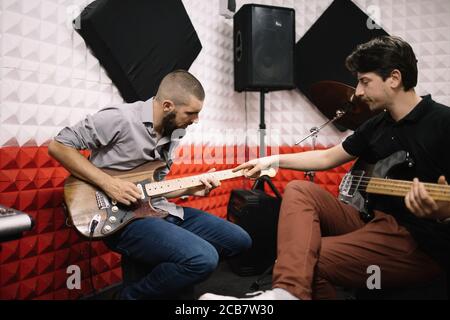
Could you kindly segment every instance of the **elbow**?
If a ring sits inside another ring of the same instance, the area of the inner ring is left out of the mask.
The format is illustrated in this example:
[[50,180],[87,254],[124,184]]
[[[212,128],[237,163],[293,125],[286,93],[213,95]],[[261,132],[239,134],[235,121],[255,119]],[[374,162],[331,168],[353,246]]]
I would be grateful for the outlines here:
[[321,171],[325,171],[335,167],[336,165],[335,159],[333,157],[330,151],[328,150],[323,150],[323,153],[321,157],[320,158],[319,166]]
[[326,159],[322,159],[322,160],[319,164],[319,170],[317,171],[326,171],[332,168],[333,168],[333,167],[330,162],[329,163]]
[[52,140],[48,146],[48,152],[49,156],[50,156],[55,159],[58,160],[58,150],[60,150],[60,145],[58,141]]
[[49,156],[54,157],[55,151],[55,142],[53,139],[48,146],[48,152]]
[[349,154],[343,149],[341,145],[338,145],[331,148],[324,150],[321,159],[321,164],[322,170],[328,170],[336,167],[354,159],[355,159],[355,157]]

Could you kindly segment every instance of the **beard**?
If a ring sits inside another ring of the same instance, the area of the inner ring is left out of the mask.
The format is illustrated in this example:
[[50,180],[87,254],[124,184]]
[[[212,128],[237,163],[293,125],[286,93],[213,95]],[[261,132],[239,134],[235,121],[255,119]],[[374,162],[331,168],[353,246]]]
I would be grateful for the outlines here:
[[163,120],[162,121],[162,130],[161,135],[164,136],[171,136],[174,130],[178,129],[178,128],[175,121],[176,116],[176,112],[172,111],[171,112],[164,116]]

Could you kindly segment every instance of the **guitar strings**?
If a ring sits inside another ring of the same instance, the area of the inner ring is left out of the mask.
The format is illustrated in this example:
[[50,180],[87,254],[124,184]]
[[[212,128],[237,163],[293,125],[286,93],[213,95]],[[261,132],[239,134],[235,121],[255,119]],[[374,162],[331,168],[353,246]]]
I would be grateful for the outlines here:
[[[397,191],[406,194],[411,189],[412,183],[411,181],[397,180],[385,180],[387,179],[359,176],[351,176],[358,180],[348,182],[352,185],[357,185],[357,190],[365,191],[368,186],[373,190],[387,190],[395,192]],[[425,187],[428,193],[432,196],[450,196],[450,185],[440,185],[425,183]]]
[[[375,189],[385,189],[394,191],[396,190],[400,191],[404,191],[406,193],[410,191],[411,190],[410,186],[405,185],[407,186],[388,184],[381,184],[373,183],[365,184],[367,183],[363,183],[358,185],[358,189],[364,189],[368,188]],[[445,190],[432,188],[426,188],[428,187],[425,188],[428,193],[430,193],[442,195],[446,195],[450,196],[450,192],[449,190]]]
[[152,185],[151,190],[157,190],[158,188],[162,188],[165,186],[170,186],[171,184],[175,184],[179,183],[180,184],[188,182],[199,182],[199,176],[211,174],[214,174],[220,178],[224,178],[229,177],[236,178],[243,175],[241,172],[232,172],[232,169],[227,169],[229,170],[224,170],[216,172],[205,173],[200,175],[194,176],[190,176],[173,179],[166,180],[162,181],[157,181],[149,183]]
[[[381,184],[385,185],[402,186],[410,188],[413,183],[412,181],[398,180],[393,180],[395,179],[390,180],[379,178],[360,176],[352,176],[353,178],[357,178],[358,181],[363,182],[359,184],[361,185],[365,185],[366,186],[370,184]],[[440,191],[444,189],[447,189],[447,191],[450,191],[450,185],[441,185],[430,183],[424,183],[426,188],[429,189],[433,189],[437,191]],[[355,181],[351,183],[357,183],[357,181]]]

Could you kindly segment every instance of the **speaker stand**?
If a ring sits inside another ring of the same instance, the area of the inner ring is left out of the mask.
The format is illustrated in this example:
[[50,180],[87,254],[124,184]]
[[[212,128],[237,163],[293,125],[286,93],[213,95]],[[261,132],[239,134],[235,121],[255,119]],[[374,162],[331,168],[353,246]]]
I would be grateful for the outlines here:
[[260,92],[260,114],[259,135],[260,140],[259,151],[259,157],[265,157],[266,153],[265,152],[265,137],[266,133],[265,114],[265,95],[266,91],[262,90]]

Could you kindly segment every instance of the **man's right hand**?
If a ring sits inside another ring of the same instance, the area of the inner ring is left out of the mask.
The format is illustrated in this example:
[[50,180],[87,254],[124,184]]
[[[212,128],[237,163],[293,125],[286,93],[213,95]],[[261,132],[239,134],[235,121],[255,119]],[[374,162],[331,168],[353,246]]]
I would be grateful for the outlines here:
[[107,181],[102,188],[111,199],[126,205],[130,205],[132,203],[136,203],[139,198],[140,200],[141,196],[140,191],[135,184],[118,178],[112,177]]
[[279,156],[278,155],[274,155],[274,156],[265,157],[257,159],[254,159],[244,163],[238,166],[231,171],[236,172],[240,170],[244,170],[244,176],[251,178],[258,178],[260,175],[262,170],[266,170],[275,165],[278,165],[279,160]]

